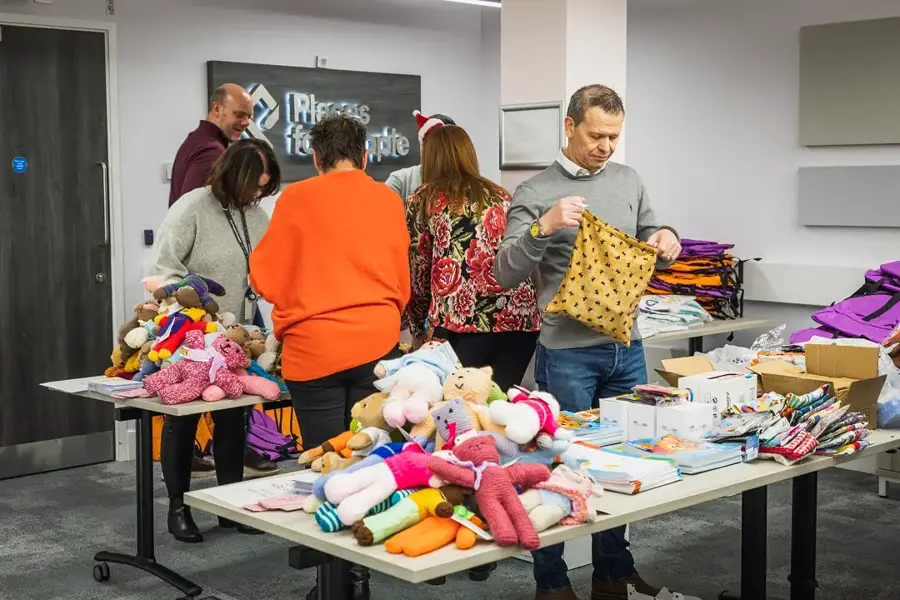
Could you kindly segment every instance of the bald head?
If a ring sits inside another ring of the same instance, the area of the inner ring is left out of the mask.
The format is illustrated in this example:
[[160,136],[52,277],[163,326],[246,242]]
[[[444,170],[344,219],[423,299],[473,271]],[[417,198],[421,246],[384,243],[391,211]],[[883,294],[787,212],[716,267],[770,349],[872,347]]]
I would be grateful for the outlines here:
[[210,97],[207,120],[218,126],[227,138],[233,141],[240,139],[244,131],[248,126],[253,116],[253,104],[249,93],[242,87],[233,83],[226,83],[217,88]]

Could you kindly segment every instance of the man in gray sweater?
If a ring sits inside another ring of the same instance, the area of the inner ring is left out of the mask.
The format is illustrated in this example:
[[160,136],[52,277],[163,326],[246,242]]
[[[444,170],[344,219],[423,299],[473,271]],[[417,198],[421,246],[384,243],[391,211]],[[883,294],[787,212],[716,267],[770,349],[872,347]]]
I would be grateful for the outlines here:
[[[617,228],[658,248],[658,268],[669,266],[682,250],[675,230],[659,224],[639,175],[627,166],[609,162],[619,140],[624,118],[622,98],[607,86],[591,85],[578,90],[571,98],[565,120],[567,147],[560,152],[555,164],[518,186],[508,213],[506,233],[495,261],[495,277],[503,288],[513,288],[532,275],[537,285],[540,306],[544,310],[555,294],[567,270],[581,218],[586,209]],[[544,314],[535,363],[535,379],[539,387],[557,397],[562,410],[579,411],[596,406],[598,399],[629,392],[633,386],[646,383],[646,363],[638,329],[635,325],[632,344],[627,347],[566,316]],[[637,592],[655,597],[659,590],[645,583],[637,572],[625,536],[625,527],[593,535],[593,567],[592,600],[627,600],[627,584],[632,584]],[[563,558],[563,544],[534,551],[534,574],[537,585],[537,600],[577,600],[567,576],[568,568]]]
[[[410,195],[418,189],[422,184],[421,164],[401,169],[390,174],[385,183],[398,194],[405,204]],[[427,122],[431,124],[436,121],[441,125],[456,125],[455,121],[449,116],[437,113],[428,117]],[[420,138],[423,143],[426,132],[422,132],[420,128]]]

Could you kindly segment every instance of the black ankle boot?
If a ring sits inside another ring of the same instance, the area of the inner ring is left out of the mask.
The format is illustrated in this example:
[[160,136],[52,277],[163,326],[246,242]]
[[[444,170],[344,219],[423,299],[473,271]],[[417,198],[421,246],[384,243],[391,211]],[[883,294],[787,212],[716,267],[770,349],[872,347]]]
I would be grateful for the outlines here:
[[169,505],[167,523],[169,532],[174,536],[177,541],[188,543],[196,543],[204,541],[201,534],[191,515],[190,507],[185,505],[182,498],[170,498]]
[[227,529],[234,528],[239,533],[250,535],[258,535],[264,533],[262,531],[246,525],[238,523],[222,517],[218,517],[219,527]]

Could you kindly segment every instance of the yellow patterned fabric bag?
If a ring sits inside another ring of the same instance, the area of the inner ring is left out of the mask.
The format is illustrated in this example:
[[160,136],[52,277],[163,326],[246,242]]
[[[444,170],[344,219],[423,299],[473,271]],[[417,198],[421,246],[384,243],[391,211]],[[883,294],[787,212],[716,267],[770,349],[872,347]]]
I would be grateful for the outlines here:
[[630,347],[634,318],[641,299],[653,275],[657,259],[657,249],[609,225],[591,213],[585,212],[575,240],[572,256],[565,276],[556,294],[546,309],[547,313],[564,315]]

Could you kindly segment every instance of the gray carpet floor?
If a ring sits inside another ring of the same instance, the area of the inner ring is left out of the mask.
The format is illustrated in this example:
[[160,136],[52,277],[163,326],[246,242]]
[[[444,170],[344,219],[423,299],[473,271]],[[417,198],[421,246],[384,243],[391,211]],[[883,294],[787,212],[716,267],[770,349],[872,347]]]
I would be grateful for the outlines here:
[[[99,585],[92,579],[93,554],[102,548],[133,552],[135,511],[133,464],[112,463],[0,481],[0,600],[175,600],[179,593],[153,578],[133,569],[112,565],[112,580]],[[900,550],[898,512],[899,486],[888,500],[877,497],[875,476],[835,469],[821,474],[818,538],[820,598],[824,600],[884,600],[900,598],[900,580],[897,576],[896,558]],[[709,600],[714,600],[723,588],[739,589],[740,500],[732,497],[633,525],[631,537],[638,566],[650,581]],[[271,600],[277,598],[303,598],[313,582],[313,572],[298,572],[287,567],[287,544],[270,536],[248,536],[218,529],[213,517],[198,512],[195,517],[207,540],[199,545],[175,543],[165,532],[165,497],[158,471],[155,475],[157,558],[205,588],[203,596],[229,600]],[[530,565],[517,559],[503,562],[487,583],[472,583],[463,575],[453,576],[443,587],[415,586],[375,574],[373,578],[373,597],[378,600],[471,599],[474,593],[499,600],[534,598]],[[769,593],[772,598],[788,598],[790,519],[790,487],[780,484],[770,489],[769,548]],[[570,573],[577,592],[583,597],[589,596],[590,567]],[[213,484],[211,479],[194,480],[197,488]]]

